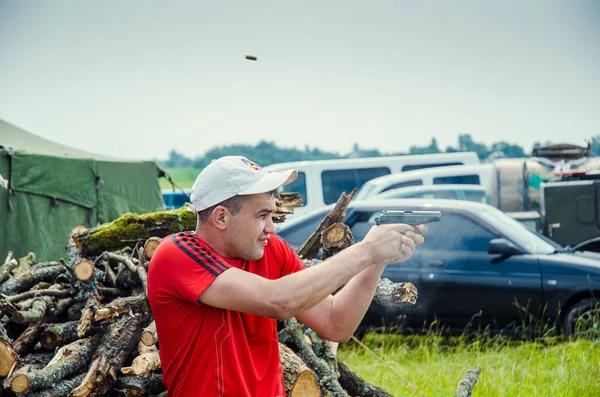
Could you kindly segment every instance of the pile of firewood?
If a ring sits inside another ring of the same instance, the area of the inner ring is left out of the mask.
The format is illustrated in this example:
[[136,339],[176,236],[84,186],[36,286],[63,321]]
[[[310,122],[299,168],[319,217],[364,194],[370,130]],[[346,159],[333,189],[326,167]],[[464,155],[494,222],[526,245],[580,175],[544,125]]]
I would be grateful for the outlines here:
[[[195,215],[184,209],[140,215],[125,215],[113,222],[90,229],[75,228],[66,244],[65,256],[57,261],[38,263],[33,253],[18,259],[10,253],[0,268],[0,377],[4,379],[0,395],[49,396],[91,396],[114,395],[147,396],[166,395],[162,380],[158,338],[147,298],[147,266],[161,238],[174,232],[195,230]],[[336,358],[336,345],[325,340],[292,318],[283,324],[279,333],[281,357],[287,396],[392,396],[383,390],[361,379]],[[322,247],[324,259],[353,243],[351,232],[341,222],[346,207],[353,195],[344,195],[319,228],[297,252],[308,266],[317,265],[316,254]],[[418,292],[411,283],[394,284],[388,280],[381,280],[374,298],[384,304],[414,304]],[[278,210],[273,219],[283,221],[292,208],[300,203],[296,194],[278,198]],[[469,372],[457,391],[466,384],[469,395],[480,372]]]

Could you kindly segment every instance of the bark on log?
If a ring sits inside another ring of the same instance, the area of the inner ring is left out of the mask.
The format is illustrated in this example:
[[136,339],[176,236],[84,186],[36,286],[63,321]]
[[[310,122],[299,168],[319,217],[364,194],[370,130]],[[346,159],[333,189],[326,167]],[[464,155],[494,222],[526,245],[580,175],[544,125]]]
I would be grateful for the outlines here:
[[42,347],[49,350],[53,349],[57,346],[74,341],[78,338],[77,329],[79,322],[77,321],[72,321],[64,323],[47,324],[42,327],[39,336],[39,340]]
[[18,261],[13,257],[13,251],[9,251],[7,256],[4,262],[0,268],[0,285],[9,278],[13,272],[19,265]]
[[4,378],[14,369],[17,363],[18,357],[12,346],[12,341],[8,336],[4,327],[0,325],[0,377]]
[[43,328],[43,325],[39,323],[35,324],[30,324],[13,343],[13,349],[19,356],[23,356],[27,353],[32,350],[35,345],[38,341]]
[[116,282],[117,278],[116,274],[110,264],[108,260],[104,259],[99,259],[97,263],[98,263],[98,266],[102,267],[104,270],[104,275],[103,282],[106,288],[107,287],[112,287],[112,288],[116,287]]
[[463,379],[459,383],[455,392],[454,397],[471,397],[474,388],[476,384],[481,373],[481,367],[477,366],[475,369],[469,370]]
[[36,258],[36,257],[35,253],[31,252],[29,252],[26,256],[18,259],[18,264],[17,268],[13,270],[13,276],[19,276],[19,275],[28,273],[31,271],[31,267],[35,264]]
[[50,388],[38,391],[27,393],[20,395],[23,397],[62,397],[66,396],[76,387],[84,380],[85,374],[80,374],[72,378],[62,380],[55,384]]
[[412,283],[408,282],[394,283],[388,279],[382,278],[378,283],[375,291],[374,300],[378,303],[385,306],[393,306],[405,304],[414,305],[418,297],[418,290]]
[[17,302],[33,298],[44,296],[58,298],[65,298],[73,295],[74,291],[67,289],[53,289],[51,288],[26,291],[16,295],[7,296],[6,300],[9,302]]
[[131,291],[118,288],[100,287],[98,287],[98,291],[103,300],[106,300],[103,298],[110,298],[125,297],[131,295]]
[[40,322],[44,320],[46,316],[50,311],[53,307],[53,302],[51,298],[44,296],[45,297],[36,298],[32,303],[31,309],[26,311],[18,311],[11,316],[10,316],[12,321],[19,324],[30,324]]
[[162,392],[165,390],[162,379],[162,374],[153,374],[147,377],[135,376],[119,377],[116,388],[127,396],[145,396],[157,394]]
[[349,395],[354,396],[384,397],[393,397],[393,395],[388,393],[384,390],[365,381],[353,372],[342,362],[338,360],[339,378],[338,377],[339,382]]
[[149,313],[150,311],[149,303],[144,295],[137,295],[137,296],[118,298],[108,304],[97,307],[94,311],[94,322],[100,322],[120,316],[127,313]]
[[144,345],[149,347],[154,345],[159,342],[158,341],[158,336],[156,330],[156,326],[154,321],[152,321],[143,331],[141,337],[141,341]]
[[72,237],[80,251],[86,256],[97,255],[105,251],[115,251],[138,241],[144,241],[151,237],[164,237],[177,232],[194,230],[196,226],[196,214],[183,207],[176,210],[159,211],[142,215],[126,214],[113,221],[82,232],[75,232]]
[[51,266],[38,269],[29,273],[22,274],[18,276],[15,276],[6,281],[0,288],[0,293],[8,295],[13,295],[29,289],[34,285],[42,281],[53,281],[57,276],[66,270],[63,266],[57,265],[59,266]]
[[333,256],[354,243],[353,235],[349,227],[342,223],[338,222],[333,224],[324,230],[321,236],[321,243],[323,250],[322,260],[326,260],[328,258]]
[[81,385],[72,391],[70,396],[75,397],[87,396],[93,393],[97,395],[103,395],[113,386],[117,379],[117,375],[125,360],[135,345],[139,340],[141,330],[138,327],[149,319],[149,315],[142,315],[138,314],[133,316],[124,316],[119,319],[108,327],[108,331],[102,341],[90,366],[86,376]]
[[279,192],[275,200],[276,206],[276,211],[272,214],[272,218],[274,223],[280,223],[285,221],[285,216],[293,214],[294,212],[293,208],[303,206],[304,204],[299,193],[297,192]]
[[161,368],[161,364],[159,352],[155,345],[149,347],[145,345],[140,341],[138,345],[138,350],[139,354],[133,361],[131,366],[121,368],[122,374],[131,375],[145,376]]
[[356,193],[356,188],[348,195],[344,192],[341,194],[334,207],[325,217],[317,228],[296,252],[301,258],[308,259],[312,259],[316,257],[320,248],[320,237],[322,232],[334,223],[341,222],[345,215],[345,211],[348,205]]
[[[398,283],[394,283],[386,278],[382,278],[378,282],[373,300],[383,305],[391,305],[414,304],[418,296],[418,291],[414,285],[408,282]],[[305,266],[308,267],[314,266],[319,264],[323,261],[316,259],[310,259],[312,260],[303,259],[302,261]]]
[[145,258],[149,260],[151,259],[156,249],[162,240],[161,238],[157,237],[149,237],[144,244],[143,249],[143,253]]
[[325,387],[331,393],[333,397],[346,397],[347,395],[337,380],[337,374],[332,371],[326,361],[316,355],[305,339],[303,331],[301,326],[294,317],[286,321],[286,326],[283,330],[279,332],[279,341],[289,346],[290,344],[297,348],[297,354],[311,370],[315,372],[319,385]]
[[41,370],[33,371],[15,376],[11,382],[11,390],[17,393],[22,393],[28,391],[34,391],[49,388],[54,384],[77,373],[89,364],[96,349],[101,339],[99,335],[90,338],[79,340],[58,350],[52,361]]
[[284,381],[286,392],[286,396],[291,397],[309,397],[313,396],[318,397],[321,395],[320,388],[317,382],[315,373],[288,347],[281,343],[279,345],[281,362],[283,369]]

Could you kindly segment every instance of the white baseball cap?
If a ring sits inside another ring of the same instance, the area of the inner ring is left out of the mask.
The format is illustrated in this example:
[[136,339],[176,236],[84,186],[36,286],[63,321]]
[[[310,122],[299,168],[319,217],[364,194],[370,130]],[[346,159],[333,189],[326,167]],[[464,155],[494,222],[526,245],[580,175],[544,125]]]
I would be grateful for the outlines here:
[[197,177],[192,187],[190,208],[196,213],[237,195],[248,195],[264,193],[272,191],[283,185],[287,185],[295,180],[297,176],[297,170],[290,170],[274,172],[268,172],[255,163],[243,156],[225,156],[210,162]]

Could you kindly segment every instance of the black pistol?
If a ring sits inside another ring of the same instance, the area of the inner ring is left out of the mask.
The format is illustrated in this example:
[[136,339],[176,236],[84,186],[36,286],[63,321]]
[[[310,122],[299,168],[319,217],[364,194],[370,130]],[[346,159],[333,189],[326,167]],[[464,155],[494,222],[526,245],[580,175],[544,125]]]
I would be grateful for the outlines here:
[[406,210],[408,211],[396,210],[383,210],[381,216],[375,218],[376,225],[385,224],[407,224],[413,226],[435,222],[439,222],[441,217],[441,211],[414,211]]

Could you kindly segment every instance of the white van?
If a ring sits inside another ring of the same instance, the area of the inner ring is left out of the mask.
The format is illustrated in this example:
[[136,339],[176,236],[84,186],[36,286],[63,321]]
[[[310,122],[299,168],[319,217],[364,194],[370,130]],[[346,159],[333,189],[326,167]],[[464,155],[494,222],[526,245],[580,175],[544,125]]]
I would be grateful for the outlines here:
[[441,153],[431,154],[376,157],[279,163],[264,167],[270,171],[276,171],[290,169],[297,169],[298,177],[293,183],[282,188],[283,190],[291,192],[299,192],[304,203],[303,207],[294,208],[294,214],[302,214],[324,206],[336,202],[342,192],[350,193],[354,188],[360,189],[365,182],[384,175],[395,174],[426,168],[471,164],[472,165],[479,164],[479,158],[475,152],[458,152],[454,153]]
[[482,185],[487,189],[490,187],[492,175],[492,164],[472,164],[470,165],[457,165],[405,172],[400,174],[388,175],[372,179],[363,185],[354,200],[363,200],[379,194],[386,191],[403,187],[416,186],[446,184],[459,184]]

